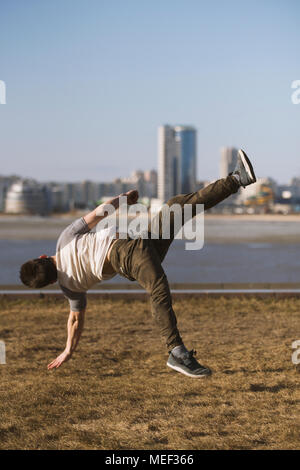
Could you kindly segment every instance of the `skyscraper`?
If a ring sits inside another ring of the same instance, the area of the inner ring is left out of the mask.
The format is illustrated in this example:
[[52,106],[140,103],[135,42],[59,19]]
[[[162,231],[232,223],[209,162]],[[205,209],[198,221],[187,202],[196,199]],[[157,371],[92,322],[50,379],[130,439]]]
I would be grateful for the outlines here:
[[179,193],[187,193],[195,190],[196,184],[196,128],[189,126],[172,126],[167,125],[159,127],[158,135],[158,157],[159,161],[158,168],[158,198],[164,201]]
[[178,157],[180,174],[179,189],[179,193],[188,193],[194,191],[196,186],[196,128],[189,126],[175,126],[175,139],[177,146]]
[[238,150],[238,149],[231,147],[225,147],[221,149],[220,175],[220,178],[224,178],[228,176],[229,173],[233,172],[237,162]]

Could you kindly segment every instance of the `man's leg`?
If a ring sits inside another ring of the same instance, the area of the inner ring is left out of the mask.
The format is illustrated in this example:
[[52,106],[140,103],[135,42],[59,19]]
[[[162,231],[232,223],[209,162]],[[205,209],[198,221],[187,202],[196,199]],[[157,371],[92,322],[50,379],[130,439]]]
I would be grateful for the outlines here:
[[[192,217],[196,216],[196,204],[204,204],[204,210],[208,210],[222,201],[231,195],[237,192],[240,187],[245,187],[256,182],[256,177],[251,163],[245,152],[239,148],[236,166],[232,174],[209,185],[205,188],[196,192],[176,196],[170,199],[167,203],[170,207],[174,204],[179,204],[182,209],[182,214],[181,227],[184,223],[184,215],[183,208],[185,204],[192,204]],[[155,223],[159,227],[157,237],[153,242],[162,262],[176,234],[174,231],[174,215],[171,211],[170,224],[170,237],[163,239],[162,234],[162,212],[160,212],[156,218]],[[151,223],[147,231],[151,232]]]
[[129,238],[125,240],[119,240],[115,242],[112,248],[110,256],[110,260],[113,267],[118,273],[131,280],[136,280],[150,295],[152,313],[162,336],[170,353],[168,358],[167,365],[173,369],[186,375],[195,378],[200,378],[205,377],[211,374],[210,369],[199,364],[194,357],[194,351],[187,351],[183,343],[177,328],[177,322],[175,314],[173,310],[171,295],[167,279],[162,267],[158,254],[150,239],[139,239],[133,240]]
[[[238,180],[233,176],[231,175],[226,178],[217,180],[217,181],[198,191],[191,193],[177,195],[168,200],[166,204],[171,207],[172,205],[177,204],[182,207],[182,214],[181,227],[184,223],[184,205],[189,203],[192,207],[192,217],[196,216],[196,205],[201,203],[204,207],[204,210],[208,210],[222,201],[231,195],[237,192],[240,187]],[[159,238],[151,240],[162,262],[170,246],[176,235],[174,232],[174,213],[170,212],[170,236],[167,240],[162,238],[162,211],[156,216],[157,220],[154,220],[153,224],[158,226],[159,234]],[[151,232],[151,226],[149,226],[149,232]]]
[[159,257],[150,239],[131,239],[119,240],[113,245],[110,257],[111,263],[113,267],[117,272],[130,280],[135,280],[150,294],[151,309],[154,319],[159,328],[161,335],[164,339],[167,347],[169,351],[175,347],[183,344],[177,326],[177,320],[172,305],[172,299],[167,278],[161,265]]

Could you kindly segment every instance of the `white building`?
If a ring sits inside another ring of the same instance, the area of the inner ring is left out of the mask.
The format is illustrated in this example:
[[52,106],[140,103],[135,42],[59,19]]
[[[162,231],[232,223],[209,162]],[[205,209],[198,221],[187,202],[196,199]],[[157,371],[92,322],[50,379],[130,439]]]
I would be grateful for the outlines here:
[[48,213],[50,205],[49,194],[47,188],[32,181],[28,182],[22,181],[13,184],[9,189],[6,196],[5,207],[5,213],[22,214],[37,214],[44,215]]

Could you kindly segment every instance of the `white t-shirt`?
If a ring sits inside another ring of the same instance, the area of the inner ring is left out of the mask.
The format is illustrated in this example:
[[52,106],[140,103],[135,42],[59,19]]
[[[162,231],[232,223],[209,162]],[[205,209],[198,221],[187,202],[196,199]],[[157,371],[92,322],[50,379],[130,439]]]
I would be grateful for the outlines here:
[[68,299],[70,303],[70,307],[72,311],[77,311],[85,308],[86,304],[86,291],[95,284],[104,280],[114,277],[117,274],[104,275],[102,272],[107,253],[112,241],[115,237],[115,230],[113,226],[99,231],[91,231],[83,218],[80,218],[75,221],[64,230],[58,239],[56,251],[56,265],[58,273],[58,282],[64,294]]

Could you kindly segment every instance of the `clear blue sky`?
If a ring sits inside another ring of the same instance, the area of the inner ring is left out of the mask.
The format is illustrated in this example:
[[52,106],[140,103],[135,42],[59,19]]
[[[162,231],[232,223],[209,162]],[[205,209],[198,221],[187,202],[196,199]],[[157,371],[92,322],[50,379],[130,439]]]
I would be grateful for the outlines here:
[[198,130],[198,179],[213,179],[219,176],[220,146],[242,146],[253,159],[259,176],[271,176],[284,183],[295,175],[300,176],[300,106],[291,103],[291,82],[300,78],[300,2],[296,0],[204,0],[0,0],[0,79],[7,83],[7,105],[0,105],[0,124],[1,174],[15,173],[40,179],[106,181],[119,176],[126,176],[134,169],[157,168],[157,127],[165,123],[193,124]]

